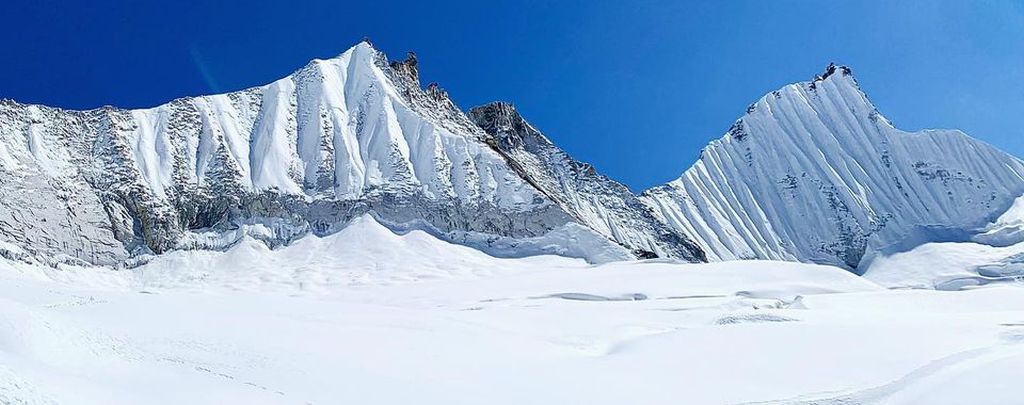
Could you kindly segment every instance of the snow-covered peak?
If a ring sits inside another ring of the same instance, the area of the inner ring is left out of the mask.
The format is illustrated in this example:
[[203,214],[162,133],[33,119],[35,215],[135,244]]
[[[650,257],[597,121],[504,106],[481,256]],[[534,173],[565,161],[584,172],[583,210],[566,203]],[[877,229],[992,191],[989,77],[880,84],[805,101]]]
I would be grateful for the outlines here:
[[836,73],[840,73],[840,77],[850,77],[852,80],[852,69],[845,65],[837,65],[833,62],[827,66],[823,72],[815,77],[815,81],[821,81],[827,79]]
[[[645,250],[625,234],[609,232],[601,219],[587,221],[525,174],[554,168],[520,166],[492,143],[492,137],[462,112],[437,83],[421,86],[416,54],[410,53],[401,61],[392,61],[364,40],[334,58],[314,60],[288,76],[268,84],[225,94],[183,98],[149,109],[127,110],[110,107],[87,111],[71,111],[8,102],[0,103],[0,232],[0,240],[25,248],[32,255],[53,257],[59,253],[91,263],[120,263],[130,255],[165,252],[172,249],[223,248],[248,235],[276,247],[308,234],[325,235],[341,230],[350,219],[370,212],[392,224],[413,224],[432,229],[441,238],[508,255],[512,245],[526,254],[556,252],[601,261],[630,258],[627,248]],[[586,249],[571,245],[568,235],[588,240]],[[82,228],[68,235],[67,223]]]
[[815,261],[854,268],[877,252],[886,252],[987,225],[1024,191],[1024,163],[956,131],[901,132],[892,127],[863,94],[849,68],[832,64],[812,80],[785,86],[760,98],[721,138],[711,142],[694,165],[675,181],[647,191],[641,198],[558,148],[508,102],[491,103],[463,113],[436,82],[423,86],[415,53],[395,62],[364,40],[336,57],[317,60],[271,84],[224,94],[179,99],[150,109],[128,110],[108,107],[84,112],[0,101],[0,241],[20,248],[27,257],[59,257],[58,261],[122,264],[129,256],[179,249],[224,248],[248,235],[272,246],[284,245],[309,234],[324,236],[342,230],[351,219],[369,213],[393,226],[430,230],[435,236],[503,255],[557,253],[599,261],[658,256],[689,260],[749,258]]
[[[853,115],[860,115],[866,111],[872,120],[880,121],[884,124],[891,125],[877,110],[859,86],[850,68],[844,65],[837,65],[831,63],[820,73],[815,75],[812,80],[790,84],[764,95],[754,103],[749,105],[745,113],[726,133],[725,138],[742,138],[747,135],[743,125],[745,119],[772,114],[787,105],[810,103],[813,100],[823,99],[841,101],[843,107],[850,108]],[[811,109],[816,108],[811,104]]]
[[811,261],[855,268],[878,252],[905,249],[923,241],[948,238],[958,230],[982,227],[1011,205],[1012,200],[1024,191],[1024,166],[1019,160],[957,131],[932,130],[909,133],[895,129],[873,106],[858,85],[849,68],[832,64],[813,80],[785,86],[758,99],[722,138],[712,141],[702,152],[699,160],[678,179],[644,193],[644,199],[664,221],[697,240],[712,259],[754,258]]

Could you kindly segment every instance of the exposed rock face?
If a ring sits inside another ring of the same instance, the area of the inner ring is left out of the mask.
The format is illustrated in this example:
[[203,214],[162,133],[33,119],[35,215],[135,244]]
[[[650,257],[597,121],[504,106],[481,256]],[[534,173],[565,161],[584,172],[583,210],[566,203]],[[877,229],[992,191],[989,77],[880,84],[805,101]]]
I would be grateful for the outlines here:
[[470,117],[489,134],[488,143],[505,157],[514,170],[581,223],[633,250],[640,257],[673,257],[696,261],[705,261],[704,252],[684,236],[656,219],[651,211],[623,185],[597,173],[593,166],[575,160],[551,142],[520,115],[510,103],[496,102],[469,110]]
[[1024,190],[1024,165],[1020,160],[954,130],[929,130],[912,133],[896,130],[865,97],[848,67],[831,65],[811,82],[788,85],[762,98],[721,138],[703,149],[699,160],[678,179],[645,192],[641,198],[665,221],[703,247],[712,261],[745,258],[809,261],[854,268],[877,252],[900,250],[924,241],[963,237],[961,231],[981,227],[1003,212]]
[[[0,241],[14,244],[40,260],[75,260],[98,264],[118,264],[139,253],[160,253],[172,249],[223,248],[247,234],[275,246],[310,233],[321,235],[337,231],[353,218],[369,212],[393,227],[423,227],[446,239],[505,255],[552,253],[603,261],[634,257],[616,236],[585,221],[523,177],[488,141],[490,137],[465,115],[435,83],[421,89],[415,54],[394,63],[364,41],[336,58],[315,61],[291,75],[268,85],[226,94],[181,99],[147,110],[125,110],[109,107],[87,111],[70,111],[9,101],[0,102]],[[678,257],[695,260],[701,256],[692,254]]]

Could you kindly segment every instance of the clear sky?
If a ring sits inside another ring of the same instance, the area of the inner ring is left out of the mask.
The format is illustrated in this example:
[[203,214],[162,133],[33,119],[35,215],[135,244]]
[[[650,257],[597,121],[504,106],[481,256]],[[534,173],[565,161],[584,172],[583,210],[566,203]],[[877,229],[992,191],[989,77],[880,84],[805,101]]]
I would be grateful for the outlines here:
[[512,101],[529,120],[570,153],[637,191],[673,179],[692,164],[705,143],[720,136],[758,97],[788,83],[807,80],[832,61],[851,66],[859,82],[877,107],[901,129],[959,128],[1018,156],[1024,156],[1024,127],[1017,120],[1024,112],[1024,4],[1018,1],[603,1],[469,1],[438,4],[422,1],[220,1],[184,6],[174,2],[80,1],[6,0],[0,15],[0,97],[70,108],[88,108],[109,104],[124,107],[150,107],[178,97],[234,90],[274,81],[314,59],[335,56],[366,36],[395,60],[411,49],[418,53],[423,82],[438,81],[464,109],[497,99]]

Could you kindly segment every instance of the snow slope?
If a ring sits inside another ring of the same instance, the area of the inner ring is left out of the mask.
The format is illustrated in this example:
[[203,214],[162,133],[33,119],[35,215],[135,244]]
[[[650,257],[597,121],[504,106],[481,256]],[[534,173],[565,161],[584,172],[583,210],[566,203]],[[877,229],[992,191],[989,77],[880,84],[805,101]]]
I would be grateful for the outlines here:
[[1008,210],[991,223],[975,232],[967,238],[953,241],[926,243],[909,250],[876,257],[867,266],[864,276],[880,284],[895,288],[930,288],[954,290],[996,283],[1018,283],[1024,279],[1024,233],[1020,232],[1024,224],[1024,197],[1018,197]]
[[582,260],[553,256],[536,259],[504,260],[493,257],[469,247],[444,242],[421,230],[414,230],[398,235],[367,214],[355,219],[340,232],[323,237],[309,235],[286,246],[273,250],[257,240],[247,237],[225,251],[176,251],[161,255],[134,269],[137,285],[152,288],[164,287],[205,289],[211,286],[223,286],[231,289],[329,291],[341,286],[375,285],[410,282],[435,278],[470,278],[490,275],[500,271],[522,270],[541,263],[547,267],[579,267],[586,264]]
[[[321,236],[336,232],[350,220],[370,212],[392,225],[425,228],[449,240],[508,253],[507,245],[550,235],[545,252],[572,254],[581,252],[565,244],[559,229],[580,225],[573,233],[587,232],[606,241],[603,257],[583,257],[593,261],[633,258],[628,250],[641,249],[660,235],[644,235],[651,227],[618,233],[592,227],[613,221],[603,216],[623,210],[647,210],[641,205],[603,207],[600,198],[591,202],[592,214],[584,220],[531,183],[488,141],[489,135],[468,118],[435,83],[421,88],[415,54],[402,61],[391,61],[364,41],[335,58],[314,61],[291,75],[267,85],[225,94],[181,99],[146,110],[126,110],[110,107],[87,111],[70,111],[3,100],[0,110],[0,240],[18,246],[37,260],[117,264],[134,255],[198,248],[225,249],[246,234],[274,247],[310,234]],[[702,254],[691,242],[661,250],[683,259],[698,260]],[[540,166],[531,172],[554,169]]]
[[789,85],[767,95],[751,105],[725,136],[703,149],[699,160],[678,179],[645,192],[642,197],[664,221],[702,245],[710,260],[749,259],[794,260],[837,265],[854,269],[875,255],[907,250],[922,243],[959,239],[996,218],[1024,191],[1024,165],[1020,160],[955,130],[928,130],[912,133],[898,130],[875,109],[858,86],[848,67],[831,66],[813,81]]
[[589,265],[582,261],[550,256],[503,260],[417,232],[393,233],[364,216],[344,231],[319,239],[313,236],[274,251],[243,242],[227,252],[175,252],[128,272],[61,265],[56,269],[0,258],[0,403],[46,404],[227,403],[521,404],[526,403],[655,404],[802,403],[902,403],[939,400],[948,403],[1006,403],[1024,351],[1024,288],[987,288],[971,291],[887,290],[839,268],[787,262],[747,261],[689,265],[665,260]]

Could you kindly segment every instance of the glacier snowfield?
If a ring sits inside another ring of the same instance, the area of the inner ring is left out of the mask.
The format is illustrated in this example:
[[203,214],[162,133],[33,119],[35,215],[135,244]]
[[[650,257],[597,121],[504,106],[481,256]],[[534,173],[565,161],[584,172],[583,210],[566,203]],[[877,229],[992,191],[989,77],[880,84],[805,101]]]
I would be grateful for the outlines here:
[[64,266],[57,268],[0,260],[0,404],[340,404],[570,404],[903,403],[996,404],[1019,403],[1023,399],[1012,389],[1024,367],[1024,289],[1012,282],[958,290],[890,289],[837,267],[786,262],[744,261],[696,264],[657,260],[590,265],[581,260],[554,256],[501,259],[418,232],[394,233],[367,216],[328,238],[309,237],[273,251],[261,243],[244,241],[224,252],[174,252],[128,271]]

